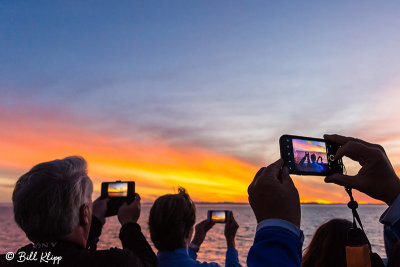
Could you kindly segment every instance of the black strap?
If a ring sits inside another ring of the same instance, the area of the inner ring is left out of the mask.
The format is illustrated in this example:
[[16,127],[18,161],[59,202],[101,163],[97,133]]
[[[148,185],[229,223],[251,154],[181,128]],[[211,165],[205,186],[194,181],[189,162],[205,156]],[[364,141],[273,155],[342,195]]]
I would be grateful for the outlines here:
[[[348,194],[350,198],[350,202],[348,202],[348,207],[352,210],[353,218],[353,228],[356,229],[357,227],[357,222],[364,233],[365,234],[361,220],[357,211],[358,205],[358,204],[354,199],[352,193],[352,188],[348,187],[345,187],[345,190]],[[368,246],[369,244],[370,251],[372,251],[372,247],[367,237]]]
[[[385,266],[382,260],[378,254],[372,252],[372,248],[368,238],[366,235],[362,225],[361,220],[357,212],[358,204],[354,199],[352,193],[352,188],[346,187],[345,189],[348,194],[350,198],[350,202],[348,202],[348,207],[352,210],[353,218],[353,225],[352,229],[360,229],[361,227],[361,231],[365,234],[365,238],[368,243],[370,254],[370,258],[372,266],[376,266],[383,267]],[[357,221],[360,227],[360,228],[357,227]]]

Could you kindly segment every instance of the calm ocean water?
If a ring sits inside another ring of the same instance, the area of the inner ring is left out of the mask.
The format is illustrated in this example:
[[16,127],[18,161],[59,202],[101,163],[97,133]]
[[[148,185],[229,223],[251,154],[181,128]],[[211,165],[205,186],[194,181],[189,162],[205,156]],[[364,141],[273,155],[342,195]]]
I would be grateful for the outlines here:
[[[197,221],[201,221],[207,217],[207,210],[212,209],[225,209],[232,210],[236,219],[240,226],[237,234],[236,241],[240,261],[244,267],[248,251],[252,244],[255,232],[256,222],[254,215],[249,205],[197,204]],[[346,205],[302,205],[302,223],[301,227],[304,232],[305,238],[303,249],[306,248],[314,232],[319,225],[332,218],[343,218],[351,220],[351,212]],[[7,204],[0,205],[0,253],[11,251],[15,252],[21,246],[29,243],[23,232],[17,227],[13,219],[13,215],[11,206]],[[387,207],[384,205],[360,205],[358,210],[367,234],[373,246],[374,250],[383,257],[385,256],[383,237],[383,227],[378,221],[380,216]],[[224,225],[218,223],[209,232],[202,246],[198,255],[198,260],[203,261],[214,261],[223,265],[226,249],[226,244],[223,233],[224,229]],[[99,249],[107,249],[111,247],[122,247],[118,237],[120,225],[115,215],[114,217],[108,218],[103,230],[98,246]],[[147,221],[151,205],[142,205],[142,212],[139,221],[146,238],[150,241],[147,225]]]

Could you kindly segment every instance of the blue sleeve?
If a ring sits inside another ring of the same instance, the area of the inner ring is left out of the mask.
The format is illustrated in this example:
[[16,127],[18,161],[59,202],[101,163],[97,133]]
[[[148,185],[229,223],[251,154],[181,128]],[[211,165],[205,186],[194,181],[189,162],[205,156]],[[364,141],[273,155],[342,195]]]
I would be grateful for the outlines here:
[[391,253],[395,245],[400,239],[400,194],[393,203],[382,215],[379,221],[384,224],[384,237],[386,253],[388,258],[391,258]]
[[247,260],[248,267],[259,266],[289,267],[301,267],[302,257],[302,248],[303,242],[302,237],[296,235],[291,231],[283,227],[275,226],[270,226],[259,229],[256,233],[254,243],[249,252]]
[[228,249],[226,253],[226,259],[225,266],[228,267],[241,267],[240,263],[239,262],[238,255],[238,251],[236,249],[232,248],[228,248]]
[[[196,261],[196,262],[195,266],[206,267],[219,267],[221,266],[217,263],[211,262],[210,263],[204,262],[200,262],[196,260],[197,258],[197,253],[193,250],[190,247],[188,250],[188,253],[190,257],[191,258]],[[231,266],[239,266],[237,265],[228,265]]]
[[188,253],[191,259],[192,258],[194,260],[198,259],[197,258],[197,254],[193,249],[189,248],[188,251]]
[[388,259],[391,258],[392,255],[391,254],[394,249],[398,239],[396,236],[395,231],[394,233],[390,227],[385,225],[384,228],[384,239],[386,254]]

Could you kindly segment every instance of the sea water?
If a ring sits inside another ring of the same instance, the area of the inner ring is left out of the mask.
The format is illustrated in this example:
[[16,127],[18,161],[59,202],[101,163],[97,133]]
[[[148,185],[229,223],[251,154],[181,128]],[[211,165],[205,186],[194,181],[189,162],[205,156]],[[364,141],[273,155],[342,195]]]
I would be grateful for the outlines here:
[[[236,246],[239,253],[239,259],[243,266],[245,266],[247,254],[253,242],[256,226],[256,220],[252,211],[248,204],[197,204],[197,222],[207,218],[207,210],[213,209],[232,210],[235,217],[240,227],[239,227],[236,238]],[[313,234],[319,225],[332,218],[342,218],[350,220],[352,219],[351,211],[344,205],[330,205],[304,204],[301,206],[302,212],[301,228],[304,232],[305,240],[303,248],[304,250],[309,243]],[[0,253],[14,252],[20,247],[29,243],[23,232],[19,229],[14,221],[11,204],[0,204]],[[383,238],[383,228],[379,221],[379,217],[383,213],[387,206],[383,205],[361,205],[358,209],[365,230],[375,252],[385,257],[384,243]],[[203,261],[212,261],[220,263],[223,267],[225,261],[226,245],[224,234],[224,224],[216,224],[208,233],[205,240],[202,245],[198,254],[198,260]],[[116,216],[107,218],[98,245],[98,249],[107,249],[111,247],[122,247],[121,243],[118,237],[119,233],[120,225]],[[151,244],[147,223],[151,204],[143,204],[140,218],[138,222],[141,226],[144,234]]]

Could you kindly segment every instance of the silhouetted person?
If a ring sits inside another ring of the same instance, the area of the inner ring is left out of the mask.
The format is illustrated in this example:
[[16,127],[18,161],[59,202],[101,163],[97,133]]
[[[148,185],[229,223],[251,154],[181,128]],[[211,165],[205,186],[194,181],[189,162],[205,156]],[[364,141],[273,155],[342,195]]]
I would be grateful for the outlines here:
[[318,266],[331,267],[347,267],[346,258],[346,253],[345,249],[347,242],[347,232],[352,227],[352,223],[350,221],[343,219],[331,219],[331,220],[321,225],[314,234],[312,239],[303,256],[302,267],[314,267]]
[[[303,167],[308,167],[311,163],[309,155],[309,152],[305,152],[305,154],[301,160],[300,159],[299,165]],[[307,165],[305,165],[305,162],[307,158]]]
[[[248,188],[249,201],[258,222],[254,243],[249,252],[247,260],[248,266],[273,266],[300,267],[302,262],[302,248],[304,237],[302,232],[299,228],[301,215],[300,204],[298,192],[289,175],[288,168],[283,166],[284,162],[280,159],[272,164],[259,170]],[[369,143],[359,139],[337,135],[324,135],[325,140],[341,145],[335,156],[335,160],[347,156],[360,163],[361,168],[357,175],[351,176],[337,173],[325,178],[325,182],[332,183],[356,189],[374,198],[385,202],[389,207],[381,216],[380,221],[384,226],[386,251],[390,262],[396,260],[397,255],[391,254],[395,252],[395,246],[399,243],[400,231],[400,182],[382,146]]]
[[[320,155],[317,160],[317,163],[321,165],[323,164],[323,159]],[[320,162],[318,161],[321,160]]]
[[[16,184],[12,197],[15,221],[32,243],[18,250],[13,260],[7,262],[4,255],[0,255],[0,265],[25,266],[122,266],[157,266],[157,258],[142,233],[137,221],[140,215],[140,198],[138,194],[131,204],[123,204],[118,211],[118,219],[121,224],[119,236],[124,249],[95,250],[105,219],[107,204],[107,199],[98,199],[92,204],[93,184],[87,175],[86,162],[83,158],[75,156],[39,164],[35,166],[27,173],[20,177]],[[56,256],[58,260],[51,260],[47,263],[41,259],[45,255]],[[22,255],[37,254],[36,260],[28,260]]]
[[[201,266],[220,266],[216,263],[197,262],[197,253],[206,236],[207,232],[212,228],[215,223],[205,220],[196,225],[196,233],[190,244],[194,229],[194,225],[196,217],[196,209],[194,203],[183,188],[179,188],[178,194],[170,194],[159,197],[154,203],[150,211],[149,222],[149,226],[151,238],[155,246],[159,251],[157,255],[158,261],[160,267]],[[239,227],[234,218],[231,212],[225,227],[225,235],[227,243],[227,248],[225,266],[230,266],[235,267],[240,266],[238,258],[238,253],[235,247],[235,237],[238,227]]]
[[[316,155],[313,153],[310,157],[309,152],[305,152],[305,154],[304,156],[299,163],[301,170],[306,171],[313,171],[318,172],[323,170],[324,168],[322,165],[322,158],[321,156],[318,158],[321,158],[321,164],[318,163]],[[305,162],[307,159],[307,164],[305,164]]]

